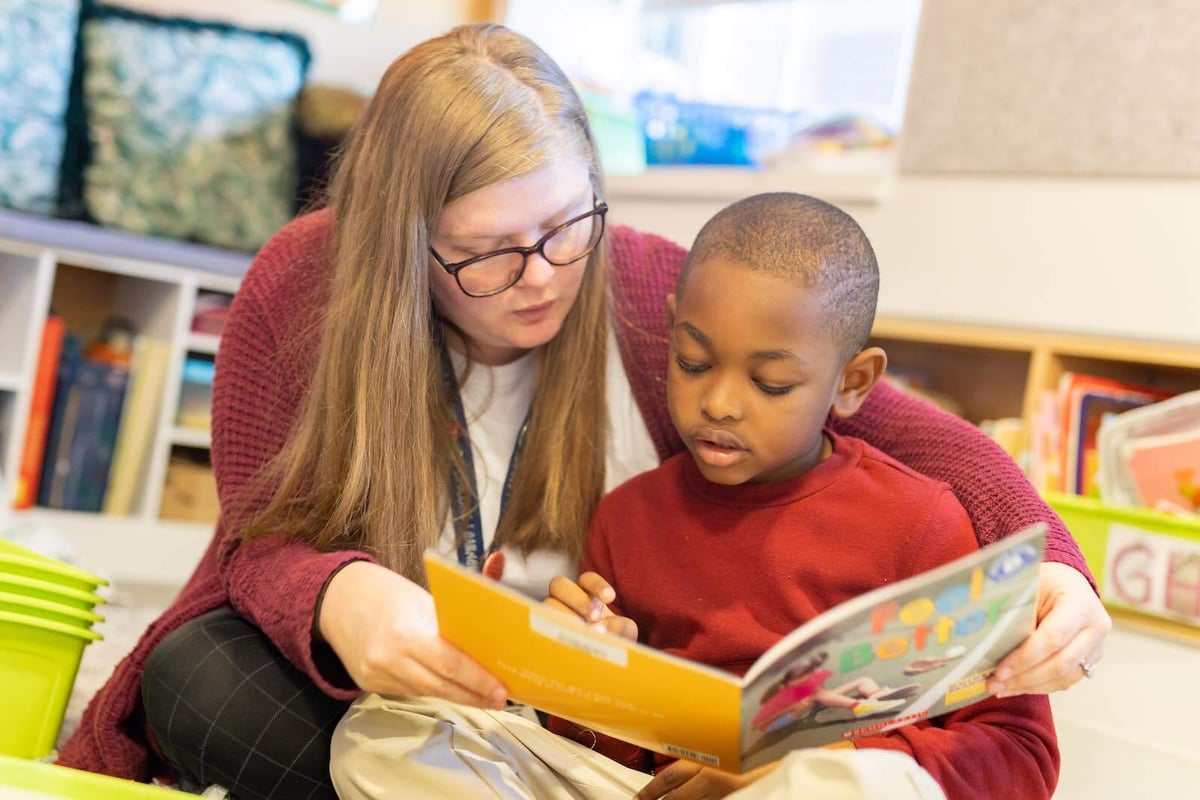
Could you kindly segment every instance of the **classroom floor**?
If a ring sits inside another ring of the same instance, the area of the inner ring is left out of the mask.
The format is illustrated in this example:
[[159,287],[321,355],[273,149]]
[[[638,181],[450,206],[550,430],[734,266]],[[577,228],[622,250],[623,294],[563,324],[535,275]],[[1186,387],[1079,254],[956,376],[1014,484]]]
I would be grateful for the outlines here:
[[1062,756],[1062,769],[1056,800],[1113,800],[1142,797],[1157,800],[1197,797],[1200,792],[1200,749],[1196,745],[1196,725],[1200,718],[1200,693],[1193,691],[1200,673],[1200,640],[1183,641],[1170,639],[1118,618],[1094,678],[1069,690],[1051,695]]

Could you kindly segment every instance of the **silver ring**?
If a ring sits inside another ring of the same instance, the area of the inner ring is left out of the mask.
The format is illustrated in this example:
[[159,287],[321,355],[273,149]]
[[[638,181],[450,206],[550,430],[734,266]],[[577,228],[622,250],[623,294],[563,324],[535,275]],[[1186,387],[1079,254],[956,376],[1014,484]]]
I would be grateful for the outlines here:
[[1093,677],[1095,670],[1095,665],[1089,663],[1084,659],[1080,659],[1077,664],[1081,669],[1085,677],[1089,679]]

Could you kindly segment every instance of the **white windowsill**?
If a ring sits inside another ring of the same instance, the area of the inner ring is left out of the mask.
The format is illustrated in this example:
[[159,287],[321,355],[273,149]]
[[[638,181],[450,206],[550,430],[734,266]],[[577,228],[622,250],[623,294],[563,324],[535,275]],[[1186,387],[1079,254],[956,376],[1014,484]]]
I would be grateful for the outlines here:
[[643,173],[635,175],[609,175],[605,181],[609,197],[642,200],[698,200],[731,201],[762,192],[789,191],[811,195],[833,203],[872,204],[884,200],[891,186],[894,173],[894,152],[884,151],[831,156],[804,162],[796,160],[762,168],[709,166],[651,166]]

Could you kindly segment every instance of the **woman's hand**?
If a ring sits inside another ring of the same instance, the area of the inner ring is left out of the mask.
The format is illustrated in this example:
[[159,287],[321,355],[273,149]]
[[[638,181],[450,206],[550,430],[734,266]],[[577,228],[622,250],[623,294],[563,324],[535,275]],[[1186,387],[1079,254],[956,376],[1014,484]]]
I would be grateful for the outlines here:
[[1103,658],[1106,637],[1112,628],[1111,619],[1085,577],[1073,567],[1055,562],[1045,562],[1041,568],[1038,595],[1037,626],[1033,634],[1001,662],[988,688],[998,696],[1052,692],[1068,688],[1086,676],[1080,662],[1093,666]]
[[588,572],[581,575],[577,583],[563,576],[556,577],[550,582],[549,595],[543,604],[576,616],[600,630],[622,636],[633,641],[637,640],[638,632],[637,623],[628,618],[614,614],[608,604],[615,602],[616,597],[615,590],[599,574]]
[[734,775],[685,761],[676,761],[659,771],[635,796],[635,800],[654,800],[669,795],[669,800],[707,800],[724,797],[739,789],[752,783],[777,767],[777,762],[740,775]]
[[318,621],[318,631],[336,653],[352,679],[361,689],[386,695],[435,697],[483,708],[501,709],[505,704],[508,693],[501,682],[473,660],[439,636],[432,596],[413,582],[384,567],[365,561],[351,563],[336,573],[325,589]]

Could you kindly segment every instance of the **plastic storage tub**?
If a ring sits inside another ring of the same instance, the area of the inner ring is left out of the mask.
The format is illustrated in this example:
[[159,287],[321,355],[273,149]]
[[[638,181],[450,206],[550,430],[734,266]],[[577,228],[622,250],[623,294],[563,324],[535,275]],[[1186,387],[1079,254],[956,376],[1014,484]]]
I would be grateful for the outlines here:
[[[0,755],[0,800],[8,800],[10,795],[21,800],[118,800],[185,800],[196,796],[166,789],[40,762],[23,760]],[[5,789],[12,789],[7,795]]]
[[84,649],[88,643],[102,638],[99,634],[81,626],[66,625],[33,616],[0,610],[0,708],[4,709],[3,722],[0,726],[0,753],[25,758],[39,758],[51,752],[55,744]]
[[105,601],[95,593],[71,588],[43,580],[17,575],[8,574],[0,570],[0,591],[53,602],[85,610],[89,610]]
[[59,560],[47,556],[0,537],[0,575],[17,575],[29,577],[86,592],[92,592],[100,586],[109,584],[107,580]]
[[62,624],[78,626],[89,629],[97,622],[102,622],[104,618],[90,610],[46,599],[28,596],[23,594],[4,591],[0,588],[0,611],[4,611],[37,617]]
[[1092,498],[1066,494],[1046,494],[1047,501],[1060,516],[1076,540],[1100,589],[1101,598],[1107,605],[1167,620],[1185,626],[1194,634],[1200,625],[1200,516],[1178,515],[1148,509],[1111,506]]

